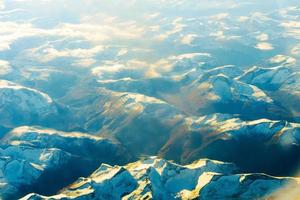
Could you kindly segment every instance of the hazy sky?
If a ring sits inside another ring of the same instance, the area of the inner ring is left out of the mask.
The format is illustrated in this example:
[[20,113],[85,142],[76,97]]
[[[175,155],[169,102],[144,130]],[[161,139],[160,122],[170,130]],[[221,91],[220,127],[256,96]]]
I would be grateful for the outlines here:
[[[109,62],[126,61],[118,65],[113,70],[131,65],[130,69],[136,69],[135,65],[142,66],[148,66],[169,61],[160,59],[185,53],[198,52],[206,53],[213,44],[215,47],[227,45],[229,41],[248,46],[263,52],[274,52],[274,57],[277,53],[292,54],[298,54],[299,46],[295,45],[291,47],[291,51],[287,53],[285,48],[276,49],[279,37],[285,40],[296,40],[300,39],[299,20],[295,13],[299,12],[299,8],[294,8],[298,1],[241,1],[227,0],[221,1],[213,0],[133,0],[124,2],[120,0],[111,1],[105,0],[2,0],[0,4],[0,59],[14,66],[35,65],[57,65],[72,66],[92,69]],[[158,70],[152,68],[143,72],[155,76],[169,70],[166,63],[166,68]],[[56,61],[61,58],[65,60]]]

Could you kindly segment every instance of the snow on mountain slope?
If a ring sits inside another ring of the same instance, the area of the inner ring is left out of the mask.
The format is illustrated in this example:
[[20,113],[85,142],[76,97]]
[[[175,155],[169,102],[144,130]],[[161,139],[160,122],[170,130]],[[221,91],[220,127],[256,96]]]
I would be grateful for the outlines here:
[[288,183],[299,188],[300,180],[295,178],[280,178],[268,176],[264,174],[236,174],[239,172],[234,165],[229,163],[225,163],[209,160],[199,160],[190,165],[183,166],[175,164],[171,162],[153,157],[145,160],[132,163],[122,167],[116,166],[103,165],[87,178],[80,178],[74,183],[62,190],[59,194],[48,197],[35,194],[29,194],[21,200],[61,199],[104,199],[108,200],[127,199],[160,199],[164,200],[175,199],[229,199],[233,197],[240,199],[253,199],[271,196],[274,191]]
[[202,186],[201,182],[202,182],[208,179],[211,181],[203,187],[200,187],[200,191],[197,187],[197,193],[199,190],[199,199],[232,199],[232,197],[239,199],[276,199],[277,196],[273,192],[287,185],[292,190],[296,190],[299,186],[299,179],[295,178],[290,178],[288,177],[284,178],[274,177],[263,174],[248,174],[228,175],[224,176],[221,174],[210,173],[206,173],[199,178],[199,185]]
[[210,69],[198,67],[194,68],[197,64],[186,64],[186,68],[190,70],[182,75],[174,75],[167,79],[165,77],[149,79],[144,79],[140,80],[127,78],[128,79],[108,80],[98,80],[99,87],[104,87],[110,90],[125,92],[134,92],[150,96],[161,99],[170,104],[175,106],[179,110],[189,115],[203,115],[217,112],[235,114],[239,114],[247,119],[271,118],[272,119],[290,119],[292,114],[282,106],[276,102],[265,92],[263,88],[256,87],[254,83],[249,83],[245,80],[239,81],[239,75],[245,73],[239,67],[232,65],[222,66]]
[[[123,164],[133,159],[125,149],[120,145],[99,137],[81,133],[70,132],[70,133],[58,131],[52,129],[48,129],[35,127],[19,127],[8,133],[1,141],[0,148],[0,157],[2,161],[0,172],[2,175],[1,184],[5,187],[1,187],[1,193],[0,197],[6,199],[13,199],[32,191],[39,192],[45,194],[52,194],[62,187],[67,183],[70,183],[76,179],[78,175],[83,176],[87,175],[93,170],[102,162],[109,163],[118,163]],[[53,176],[56,174],[60,174],[60,176]]]
[[53,101],[48,95],[33,89],[22,86],[9,81],[4,80],[0,80],[0,109],[2,117],[0,121],[2,125],[13,126],[13,127],[19,125],[29,124],[42,121],[44,119],[48,116],[52,114],[57,114],[57,109],[55,104]]
[[[122,157],[122,153],[124,153],[123,158],[125,162],[128,158],[125,149],[122,149],[120,145],[114,143],[107,139],[92,135],[84,133],[74,132],[65,132],[59,131],[52,129],[48,129],[36,127],[19,127],[14,129],[10,132],[1,140],[2,144],[16,144],[20,146],[24,145],[28,145],[33,146],[36,148],[56,148],[68,152],[77,156],[84,157],[91,159],[100,160],[107,154],[111,154]],[[122,161],[117,158],[117,160],[113,157],[109,158],[106,158],[105,162],[111,163],[112,162]],[[108,160],[111,159],[111,161]]]
[[158,77],[157,78],[143,79],[129,79],[131,78],[124,79],[110,80],[98,81],[100,87],[103,87],[110,90],[118,92],[124,92],[137,93],[152,97],[159,98],[160,98],[161,94],[164,93],[172,93],[177,92],[180,87],[181,87],[182,83],[185,80],[181,80],[184,78],[188,79],[188,77],[180,77],[179,81],[176,77],[172,78]]
[[[82,91],[76,96],[72,95],[63,101],[70,105],[70,109],[79,117],[78,121],[78,125],[88,132],[111,138],[116,139],[134,153],[144,154],[142,153],[151,154],[156,153],[168,138],[170,131],[175,125],[177,123],[183,119],[182,114],[173,106],[159,99],[135,93],[128,93],[114,92],[103,89],[94,89],[93,95],[87,98],[92,99],[87,104],[84,100],[88,97],[84,95],[91,95],[91,92]],[[155,141],[151,140],[155,137]]]
[[[221,73],[214,75],[215,72],[207,72],[200,78],[189,85],[183,87],[175,94],[169,94],[167,93],[162,95],[165,100],[170,103],[181,109],[187,113],[197,115],[203,115],[215,113],[220,113],[239,114],[242,118],[249,119],[269,118],[274,119],[280,119],[289,116],[286,110],[276,105],[268,95],[254,85],[247,84],[231,78]],[[229,70],[230,73],[233,70]],[[184,102],[190,102],[187,104]]]
[[[300,163],[299,127],[300,119],[300,78],[299,73],[300,45],[300,13],[299,0],[262,1],[206,0],[163,0],[125,1],[91,0],[87,1],[45,0],[0,0],[0,80],[0,102],[0,199],[13,199],[32,192],[47,196],[62,192],[53,198],[90,198],[117,199],[123,197],[129,199],[153,198],[158,199],[182,198],[223,199],[235,197],[242,199],[249,199],[261,197],[284,184],[289,178],[282,179],[255,173],[266,173],[276,176],[296,175]],[[202,169],[206,165],[220,166],[215,162],[207,161],[189,166],[181,166],[157,159],[152,159],[121,167],[104,165],[90,177],[81,179],[71,187],[66,186],[81,176],[87,176],[102,163],[123,165],[135,158],[157,154],[166,159],[174,160],[183,165],[202,158],[233,162],[242,170],[237,173],[230,170]]]
[[254,66],[248,70],[242,75],[238,78],[238,79],[242,81],[256,86],[265,90],[276,90],[280,88],[281,86],[287,82],[292,82],[291,78],[293,74],[293,69],[289,68],[291,67],[279,66],[271,68],[265,68]]
[[[223,113],[238,114],[247,119],[258,119],[262,118],[279,119],[294,121],[294,114],[299,110],[294,102],[287,102],[288,105],[295,105],[297,109],[293,109],[280,102],[285,100],[279,97],[284,96],[279,94],[275,96],[270,94],[270,90],[277,91],[283,84],[287,87],[286,90],[293,91],[298,91],[297,87],[299,78],[296,72],[288,66],[280,66],[269,68],[254,67],[249,69],[233,65],[226,65],[213,68],[205,56],[199,56],[199,58],[193,54],[184,54],[171,57],[160,63],[161,66],[167,66],[171,69],[161,77],[141,79],[126,78],[111,80],[105,80],[105,76],[98,80],[99,87],[104,87],[110,90],[121,92],[132,92],[154,97],[165,101],[188,115],[202,115],[216,113]],[[293,99],[297,99],[297,95],[293,94]],[[284,89],[279,91],[285,93]]]
[[278,66],[276,67],[269,68],[255,67],[251,68],[242,75],[238,79],[244,82],[254,85],[267,92],[270,97],[275,101],[279,103],[283,107],[290,112],[291,117],[293,117],[295,121],[299,122],[300,116],[300,107],[298,103],[300,99],[300,74],[299,69],[285,66]]
[[[266,114],[265,107],[274,109],[273,102],[268,96],[256,87],[237,81],[233,81],[223,75],[213,77],[207,76],[213,86],[206,90],[212,94],[223,98],[221,102],[231,102],[235,98],[237,102],[245,100],[245,107],[235,108],[240,105],[233,103],[223,108],[234,108],[238,109],[237,115],[215,114],[200,117],[187,115],[179,110],[179,106],[173,106],[170,101],[164,101],[136,93],[114,92],[104,89],[95,89],[85,90],[77,94],[73,93],[64,100],[71,108],[75,114],[81,117],[78,124],[83,130],[119,141],[135,155],[140,156],[144,154],[149,155],[160,153],[163,157],[174,160],[180,163],[187,163],[205,157],[226,161],[233,161],[245,171],[255,171],[267,172],[273,175],[290,175],[300,161],[295,156],[300,150],[295,144],[299,144],[298,136],[299,130],[298,124],[289,123],[284,121],[262,119],[256,113]],[[248,116],[250,111],[254,112],[252,121],[243,119],[241,114]],[[280,160],[285,160],[284,164],[274,167],[271,163],[275,163]],[[202,93],[203,89],[199,90],[201,99],[210,97]],[[206,78],[204,75],[199,84],[206,84]],[[190,100],[183,105],[191,106],[194,101]],[[182,100],[187,98],[186,94],[181,96]],[[270,110],[270,114],[276,114],[275,110]],[[259,155],[255,162],[255,154]],[[246,160],[242,158],[250,157]],[[227,111],[232,112],[232,109]]]
[[[203,65],[207,64],[201,59],[197,61],[192,60],[176,62],[172,68],[177,68],[174,72],[166,74],[169,77],[158,77],[143,79],[136,79],[126,78],[111,80],[98,80],[99,87],[103,87],[107,89],[119,92],[129,92],[143,94],[148,96],[155,97],[160,99],[164,99],[163,94],[170,94],[178,93],[181,88],[189,84],[200,77],[208,77],[213,75],[224,74],[230,78],[234,78],[238,76],[242,73],[242,70],[232,65],[222,66],[211,69],[203,66]],[[180,55],[179,57],[183,57],[188,55]]]
[[[297,156],[300,152],[299,144],[300,128],[300,124],[290,123],[283,121],[275,121],[264,119],[249,121],[244,121],[231,115],[217,114],[207,116],[199,117],[185,118],[185,122],[178,126],[171,134],[170,138],[160,150],[160,155],[165,158],[174,160],[181,163],[188,163],[199,158],[207,158],[225,161],[234,162],[242,169],[248,172],[259,171],[274,175],[292,175],[300,162]],[[278,161],[282,164],[277,165]]]
[[204,77],[202,77],[202,79],[206,79],[210,77],[211,76],[217,75],[221,74],[224,75],[229,78],[233,78],[232,79],[239,76],[243,71],[242,69],[237,66],[233,65],[227,65],[223,66],[215,67],[211,69],[205,71],[205,73],[199,75]]
[[[30,87],[36,88],[38,90],[48,94],[49,95],[55,100],[55,99],[60,97],[64,95],[68,90],[76,84],[79,78],[79,75],[73,71],[69,70],[66,68],[60,68],[62,67],[56,68],[52,67],[52,68],[33,67],[29,68],[25,68],[20,71],[20,77],[18,78],[13,78],[13,80],[17,80],[20,84]],[[54,91],[53,88],[57,88]]]
[[[119,92],[125,92],[138,93],[161,99],[160,93],[177,93],[178,88],[190,81],[193,78],[197,77],[202,74],[204,69],[210,68],[213,64],[214,60],[208,53],[190,53],[188,54],[183,54],[175,55],[160,59],[155,63],[143,63],[141,64],[137,61],[132,61],[121,67],[119,63],[111,66],[102,66],[92,70],[92,74],[96,77],[99,87],[103,87],[107,89]],[[142,70],[145,74],[142,76],[135,76],[135,70]],[[127,70],[131,73],[124,73],[124,70]],[[107,71],[111,74],[106,76]]]
[[6,95],[12,94],[13,95],[18,95],[18,93],[21,95],[20,104],[19,106],[25,110],[29,110],[28,106],[29,102],[27,101],[29,100],[28,96],[32,95],[36,95],[37,97],[34,105],[34,109],[38,111],[44,112],[49,110],[45,110],[47,107],[46,103],[50,104],[54,102],[52,100],[49,96],[34,89],[24,87],[20,85],[18,85],[12,82],[4,80],[0,80],[0,87],[2,94],[2,104],[6,103],[6,101],[4,101],[9,99],[7,97],[5,100]]
[[[80,163],[78,159],[74,157],[67,153],[57,149],[38,149],[27,147],[8,146],[6,149],[1,149],[1,154],[0,158],[1,162],[1,167],[0,171],[1,175],[1,183],[0,195],[1,199],[15,199],[31,191],[37,191],[41,192],[45,191],[46,187],[45,185],[38,185],[49,183],[54,184],[48,187],[49,191],[56,190],[63,186],[56,182],[57,180],[62,181],[70,181],[66,177],[70,178],[68,172],[63,168],[70,166],[70,163]],[[58,177],[56,181],[53,179],[53,175],[57,173],[65,173]],[[76,170],[70,170],[76,173]]]

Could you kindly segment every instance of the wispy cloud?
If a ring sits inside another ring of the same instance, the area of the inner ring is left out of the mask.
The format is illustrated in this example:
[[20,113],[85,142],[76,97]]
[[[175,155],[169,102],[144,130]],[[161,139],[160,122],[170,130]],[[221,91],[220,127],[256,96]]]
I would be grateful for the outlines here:
[[128,78],[137,79],[150,78],[161,77],[171,72],[176,68],[180,73],[185,70],[185,62],[190,64],[192,63],[196,65],[204,61],[205,59],[210,57],[210,54],[204,53],[191,53],[187,54],[183,54],[171,56],[167,58],[158,60],[154,62],[150,63],[144,61],[138,60],[130,60],[126,62],[114,62],[108,61],[99,66],[92,69],[91,72],[101,80],[110,79],[115,79]]
[[5,5],[3,0],[0,0],[0,10],[5,8]]
[[291,54],[296,55],[294,56],[299,56],[300,54],[300,44],[299,44],[295,46],[291,49]]
[[60,50],[55,49],[52,45],[46,46],[48,45],[44,46],[28,50],[27,53],[28,56],[36,59],[41,62],[48,62],[55,59],[64,57],[65,58],[75,58],[86,59],[90,59],[96,55],[97,54],[103,51],[105,47],[100,45],[90,48],[80,48],[68,49],[68,48]]
[[257,40],[262,41],[268,41],[269,37],[269,35],[265,33],[262,33],[257,36],[256,37]]

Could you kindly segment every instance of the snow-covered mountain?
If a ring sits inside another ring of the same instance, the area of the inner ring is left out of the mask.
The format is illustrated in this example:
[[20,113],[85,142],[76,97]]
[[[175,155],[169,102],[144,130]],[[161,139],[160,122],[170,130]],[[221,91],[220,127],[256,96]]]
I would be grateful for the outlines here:
[[6,199],[14,199],[32,191],[40,192],[44,194],[51,194],[55,192],[76,179],[78,175],[85,176],[92,172],[99,164],[104,163],[117,164],[115,163],[123,164],[128,162],[134,158],[119,144],[114,143],[106,139],[99,137],[77,132],[64,132],[55,130],[36,127],[18,127],[9,132],[1,141],[0,146],[0,152],[1,166],[0,170],[1,178],[1,191],[0,197]]
[[[169,137],[170,131],[173,127],[177,123],[183,119],[182,114],[173,106],[162,100],[153,97],[149,97],[141,94],[133,93],[127,93],[113,92],[109,90],[101,89],[96,89],[91,92],[86,90],[81,92],[75,97],[72,95],[63,100],[66,104],[70,105],[70,110],[74,112],[76,117],[78,115],[77,126],[85,131],[105,137],[117,139],[119,141],[134,153],[139,155],[144,154],[153,154],[157,153],[160,147],[166,142]],[[151,139],[155,137],[155,141]]]
[[298,103],[300,99],[299,87],[300,85],[300,73],[298,68],[292,67],[294,68],[283,66],[276,66],[278,67],[266,68],[258,67],[254,67],[245,72],[239,79],[244,82],[255,85],[260,88],[266,91],[273,99],[281,104],[281,106],[286,108],[290,112],[292,117],[297,121],[299,121],[300,113]]
[[[244,121],[231,115],[217,114],[195,118],[185,118],[185,122],[180,125],[173,131],[169,140],[160,150],[160,155],[166,158],[174,160],[181,163],[188,163],[198,158],[208,158],[236,163],[242,170],[253,172],[259,171],[267,173],[280,175],[293,174],[300,162],[297,156],[300,153],[299,144],[300,125],[295,123],[289,123],[285,121],[276,121],[265,119],[250,121]],[[279,162],[282,164],[277,165]]]
[[59,194],[48,197],[35,194],[29,194],[21,200],[61,199],[104,199],[108,200],[127,199],[160,199],[164,200],[175,199],[199,199],[203,200],[210,199],[232,199],[232,197],[239,199],[245,199],[272,198],[273,193],[279,188],[288,185],[291,189],[296,191],[300,184],[300,180],[295,178],[281,178],[273,177],[263,174],[238,174],[238,171],[234,165],[230,163],[224,163],[211,160],[199,160],[189,165],[181,166],[165,160],[154,157],[123,166],[112,166],[103,164],[93,173],[88,178],[80,178],[74,183],[63,189]]
[[19,85],[9,81],[4,80],[0,80],[0,97],[1,121],[1,125],[12,127],[20,125],[32,124],[33,123],[38,123],[42,121],[49,116],[57,114],[57,108],[54,102],[48,95],[37,90]]
[[2,133],[0,134],[1,138],[5,132],[16,127],[21,126],[30,126],[35,125],[56,128],[66,130],[68,130],[68,121],[73,121],[73,117],[66,106],[59,103],[54,99],[47,94],[40,91],[36,89],[24,86],[10,81],[4,80],[0,80],[0,111],[2,116],[0,120],[1,125],[0,125]]
[[[234,81],[223,75],[209,77],[204,74],[203,78],[192,83],[195,90],[189,94],[196,96],[199,100],[192,100],[181,92],[174,93],[163,93],[162,96],[169,94],[170,98],[159,99],[159,97],[151,97],[136,93],[122,92],[116,92],[106,89],[91,88],[72,92],[61,101],[68,106],[77,118],[78,127],[74,127],[93,134],[119,141],[135,156],[150,155],[158,154],[166,158],[174,160],[180,163],[188,163],[200,158],[206,158],[234,162],[246,172],[254,172],[258,171],[278,175],[291,175],[296,169],[300,161],[296,156],[300,151],[299,146],[299,124],[283,120],[274,120],[278,118],[286,119],[284,109],[274,103],[273,99],[257,87],[238,81]],[[197,110],[194,103],[207,102],[207,98],[213,95],[219,95],[220,99],[212,102],[216,104],[203,106],[204,110],[211,108],[210,112],[214,114],[198,116],[205,113]],[[190,106],[196,114],[182,111],[182,106]],[[196,86],[206,85],[212,83],[206,90],[197,88]],[[181,106],[174,102],[176,96],[182,100]],[[279,162],[285,160],[281,165],[274,167],[275,163]],[[183,87],[193,88],[189,84]],[[188,105],[183,102],[190,102]],[[194,91],[199,91],[199,95]]]
[[147,0],[139,1],[101,0],[77,1],[59,0],[0,0],[0,199],[9,200],[23,197],[27,199],[166,199],[248,199],[268,198],[293,199],[282,194],[297,194],[292,188],[299,188],[300,144],[300,13],[299,0],[260,1],[208,0]]

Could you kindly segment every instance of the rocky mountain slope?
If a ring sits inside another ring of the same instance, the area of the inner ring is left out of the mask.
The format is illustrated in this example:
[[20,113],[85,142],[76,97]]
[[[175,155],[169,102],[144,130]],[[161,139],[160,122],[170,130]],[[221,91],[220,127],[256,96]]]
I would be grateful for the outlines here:
[[63,199],[122,199],[160,199],[164,200],[171,199],[233,199],[260,199],[272,199],[273,192],[282,187],[288,185],[291,190],[296,190],[300,183],[300,180],[295,178],[281,178],[273,177],[263,174],[238,174],[238,171],[234,165],[229,163],[224,163],[211,160],[199,160],[189,165],[182,166],[162,159],[154,158],[150,158],[145,160],[132,163],[122,167],[118,166],[101,165],[96,171],[86,178],[79,178],[76,182],[61,190],[59,194],[49,197],[43,196],[36,194],[29,194],[21,200]]
[[1,161],[0,172],[1,176],[0,183],[1,181],[0,197],[4,199],[14,199],[32,191],[40,192],[44,194],[51,194],[55,192],[76,179],[78,175],[85,176],[92,172],[99,164],[103,163],[117,164],[115,163],[124,164],[134,159],[120,144],[116,144],[106,139],[99,137],[77,132],[63,132],[51,129],[47,129],[38,127],[18,127],[9,132],[1,141],[0,146],[0,155]]

